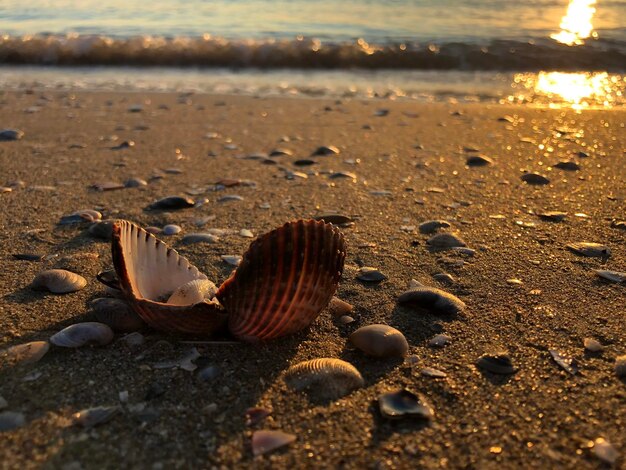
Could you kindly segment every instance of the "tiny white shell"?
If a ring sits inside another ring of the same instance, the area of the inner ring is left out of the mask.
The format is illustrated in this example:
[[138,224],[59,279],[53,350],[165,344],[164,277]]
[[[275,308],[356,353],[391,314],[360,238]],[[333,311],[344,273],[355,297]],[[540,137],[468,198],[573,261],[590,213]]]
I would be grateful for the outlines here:
[[167,304],[180,306],[187,305],[191,305],[214,298],[217,291],[217,288],[215,284],[207,279],[195,279],[184,284],[175,290],[171,295],[167,301]]

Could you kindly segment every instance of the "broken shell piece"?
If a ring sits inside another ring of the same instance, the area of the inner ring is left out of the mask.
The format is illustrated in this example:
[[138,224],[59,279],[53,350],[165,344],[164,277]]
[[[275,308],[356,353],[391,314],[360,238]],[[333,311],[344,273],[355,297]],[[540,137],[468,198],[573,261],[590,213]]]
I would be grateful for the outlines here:
[[366,266],[360,268],[357,274],[357,279],[366,282],[380,282],[384,280],[388,279],[388,277],[382,273],[382,272],[375,268]]
[[113,261],[122,291],[136,313],[147,323],[154,328],[166,331],[200,334],[210,334],[221,326],[225,321],[226,317],[218,303],[214,301],[209,302],[202,300],[194,303],[200,294],[186,297],[180,292],[175,297],[176,303],[181,303],[183,298],[187,298],[190,303],[183,305],[176,305],[164,302],[182,286],[196,280],[207,281],[207,277],[175,251],[146,231],[127,221],[119,221],[114,225],[112,247]]
[[237,267],[241,263],[242,257],[238,255],[221,255],[221,259],[229,265]]
[[421,223],[418,228],[420,232],[426,234],[430,234],[435,232],[443,228],[448,228],[451,226],[450,223],[444,220],[432,220]]
[[411,417],[429,420],[433,418],[435,413],[433,408],[423,396],[411,392],[404,389],[402,390],[386,393],[382,395],[378,398],[379,408],[383,417],[392,419],[396,419],[406,417]]
[[256,239],[244,255],[240,265],[218,291],[217,297],[228,312],[229,329],[238,338],[250,341],[273,339],[302,330],[315,320],[320,313],[328,304],[337,287],[342,272],[346,252],[344,238],[340,231],[331,225],[322,222],[300,220],[288,223]]
[[75,273],[61,269],[51,269],[39,273],[32,282],[32,287],[38,289],[44,289],[57,294],[62,294],[74,292],[82,289],[86,286],[87,282],[83,277]]
[[425,367],[420,370],[421,375],[432,378],[446,378],[447,374],[444,372],[440,370],[428,367]]
[[298,391],[306,391],[310,394],[320,398],[333,400],[345,396],[354,390],[364,386],[364,381],[359,371],[351,364],[343,360],[331,358],[321,358],[302,362],[289,368],[285,374],[285,382],[289,387]]
[[435,235],[428,239],[426,243],[430,246],[434,248],[444,249],[448,248],[461,247],[465,247],[466,243],[457,235],[452,233],[440,233]]
[[46,341],[35,341],[10,347],[4,351],[9,362],[16,364],[30,364],[38,362],[49,350],[49,343]]
[[405,292],[398,297],[398,304],[426,309],[437,313],[454,315],[463,312],[466,306],[464,302],[454,295],[437,288],[424,286],[413,288]]
[[102,407],[97,407],[85,409],[73,414],[72,418],[75,424],[80,425],[86,428],[90,428],[109,421],[121,410],[120,406],[100,406]]
[[262,421],[271,414],[271,410],[265,408],[259,407],[252,407],[247,409],[245,414],[246,418],[246,426],[254,426]]
[[605,349],[604,348],[601,343],[593,338],[588,337],[583,339],[584,348],[588,351],[593,353],[597,353],[601,352]]
[[110,327],[104,324],[96,322],[84,322],[71,325],[67,327],[50,337],[50,342],[55,345],[61,347],[76,348],[91,344],[103,346],[110,343],[114,339],[114,334]]
[[621,272],[605,270],[595,270],[596,274],[600,277],[607,280],[617,283],[626,283],[626,272]]
[[141,329],[145,326],[145,322],[136,314],[125,300],[113,298],[96,298],[89,303],[94,312],[95,316],[98,321],[107,325],[115,331],[129,332],[133,332]]
[[393,357],[403,357],[407,355],[409,348],[408,342],[402,332],[390,326],[381,324],[374,324],[359,328],[350,335],[350,340],[353,345],[366,354],[370,356],[382,358]]
[[577,254],[589,257],[594,257],[607,258],[611,256],[611,251],[609,247],[605,245],[597,243],[587,242],[577,242],[566,245],[569,250]]
[[551,348],[549,351],[554,361],[564,370],[572,375],[576,375],[579,371],[577,363],[575,359],[571,357],[566,356],[562,354],[558,351]]
[[297,436],[280,431],[268,430],[260,430],[254,432],[252,436],[252,451],[254,456],[258,456],[272,451],[285,446],[295,441]]
[[485,354],[476,361],[476,365],[480,368],[484,370],[495,374],[506,375],[514,374],[517,370],[513,364],[510,355],[505,351],[497,351],[499,352]]
[[184,284],[175,290],[167,301],[167,304],[180,306],[187,305],[191,305],[205,301],[209,301],[214,298],[217,291],[215,284],[207,279],[195,279]]

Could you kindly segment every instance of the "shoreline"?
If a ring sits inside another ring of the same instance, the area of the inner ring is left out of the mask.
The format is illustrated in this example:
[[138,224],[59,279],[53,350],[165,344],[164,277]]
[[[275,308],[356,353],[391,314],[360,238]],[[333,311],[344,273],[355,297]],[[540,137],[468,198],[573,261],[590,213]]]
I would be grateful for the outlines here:
[[[221,344],[198,345],[198,370],[213,364],[220,371],[214,379],[201,382],[193,371],[154,368],[154,363],[183,357],[191,348],[177,337],[146,330],[144,345],[132,350],[118,338],[106,347],[51,351],[37,364],[0,368],[0,392],[9,410],[23,413],[27,423],[0,439],[1,468],[238,467],[281,468],[299,466],[362,468],[450,467],[509,468],[550,465],[572,468],[603,468],[589,441],[604,437],[620,452],[617,467],[625,461],[626,383],[614,374],[614,357],[626,354],[624,286],[599,280],[593,269],[626,270],[626,232],[611,224],[626,219],[625,112],[554,110],[522,106],[349,99],[303,99],[168,93],[6,92],[0,96],[1,126],[24,130],[23,140],[0,143],[1,187],[22,181],[0,196],[1,258],[6,264],[0,275],[0,349],[45,338],[78,320],[91,318],[86,302],[105,293],[94,274],[111,266],[110,244],[90,238],[83,226],[57,226],[60,217],[81,209],[98,209],[108,218],[126,218],[144,226],[174,223],[184,228],[182,234],[163,238],[218,284],[232,269],[219,256],[243,253],[251,241],[234,233],[213,244],[180,245],[182,235],[210,228],[250,230],[257,236],[290,220],[337,211],[356,220],[353,227],[342,229],[348,244],[346,266],[336,296],[354,305],[354,323],[340,324],[326,309],[310,328],[289,338],[259,345]],[[283,374],[294,363],[321,357],[339,357],[353,364],[363,375],[366,386],[328,404],[315,403],[284,385]],[[372,359],[350,347],[347,338],[358,327],[376,323],[390,324],[404,333],[416,362]],[[468,305],[466,314],[450,318],[399,307],[395,301],[411,279],[452,292]],[[409,420],[387,421],[379,415],[375,401],[380,394],[403,387],[424,394],[436,409],[432,424]],[[89,282],[84,290],[63,296],[39,293],[28,286],[39,270],[60,266],[81,273]],[[423,221],[445,219],[475,253],[431,252],[417,226]],[[120,404],[119,392],[129,392],[121,414],[92,430],[70,425],[72,413],[91,406]],[[254,458],[249,442],[254,429],[282,430],[298,436],[288,447]],[[506,348],[518,372],[504,377],[482,372],[474,364],[482,354]],[[154,214],[142,209],[158,198],[176,194],[209,200],[197,208]],[[582,257],[566,249],[568,242],[603,242],[613,249],[609,260]],[[150,181],[144,188],[97,192],[90,185],[134,177]],[[358,266],[378,267],[389,279],[373,286],[356,280]],[[317,158],[314,166],[298,168],[293,161],[308,158],[319,145],[337,145],[340,154]],[[572,376],[553,362],[549,349],[577,358],[581,373]],[[271,410],[271,415],[255,427],[245,425],[245,411],[254,405]],[[244,156],[277,148],[291,150],[271,165]],[[548,176],[548,185],[534,187],[520,180],[525,170]],[[59,254],[42,262],[17,261],[13,253]],[[582,339],[592,336],[606,347],[600,355],[585,352]],[[467,157],[479,152],[495,162],[483,167],[466,166]],[[256,182],[215,191],[214,183],[225,178]],[[453,338],[444,348],[429,347],[428,340],[441,332]],[[562,222],[544,221],[538,214],[549,210],[568,213]],[[419,374],[422,366],[445,371],[448,377],[436,380]],[[579,171],[566,171],[555,166],[558,161],[577,161]],[[445,286],[431,276],[445,271],[455,282]],[[243,200],[217,201],[225,194],[242,196]],[[112,150],[122,142],[133,140],[134,147]],[[209,219],[201,229],[196,220]]]

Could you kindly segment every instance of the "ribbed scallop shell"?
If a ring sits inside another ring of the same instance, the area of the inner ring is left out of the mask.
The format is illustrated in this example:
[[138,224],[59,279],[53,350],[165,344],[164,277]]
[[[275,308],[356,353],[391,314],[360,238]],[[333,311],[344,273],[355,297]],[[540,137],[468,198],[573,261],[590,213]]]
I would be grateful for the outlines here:
[[285,382],[289,387],[299,391],[307,391],[314,395],[324,399],[336,399],[345,396],[354,390],[364,386],[364,381],[359,371],[351,364],[343,360],[332,358],[320,358],[299,363],[288,369],[285,373]]
[[321,221],[301,220],[288,223],[253,241],[237,269],[218,291],[217,297],[229,314],[229,330],[240,339],[250,341],[273,339],[299,331],[308,326],[328,304],[334,293],[343,269],[345,254],[345,242],[342,234],[334,227]]
[[188,260],[144,230],[127,221],[117,221],[113,228],[112,254],[114,266],[123,292],[133,308],[144,321],[156,329],[174,332],[197,334],[210,334],[221,326],[225,321],[225,315],[218,303],[203,301],[186,305],[171,305],[164,302],[179,288],[192,281],[208,279],[198,269],[190,264]]

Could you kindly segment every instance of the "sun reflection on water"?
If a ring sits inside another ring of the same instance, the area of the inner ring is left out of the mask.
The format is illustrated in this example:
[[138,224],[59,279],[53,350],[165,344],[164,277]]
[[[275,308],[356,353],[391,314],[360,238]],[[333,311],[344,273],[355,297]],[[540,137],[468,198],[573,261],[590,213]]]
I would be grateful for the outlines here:
[[592,19],[596,11],[595,6],[597,0],[570,0],[567,11],[560,24],[562,30],[558,33],[554,33],[550,37],[557,41],[570,46],[584,44],[584,39],[591,37],[597,37],[597,35],[593,30]]

